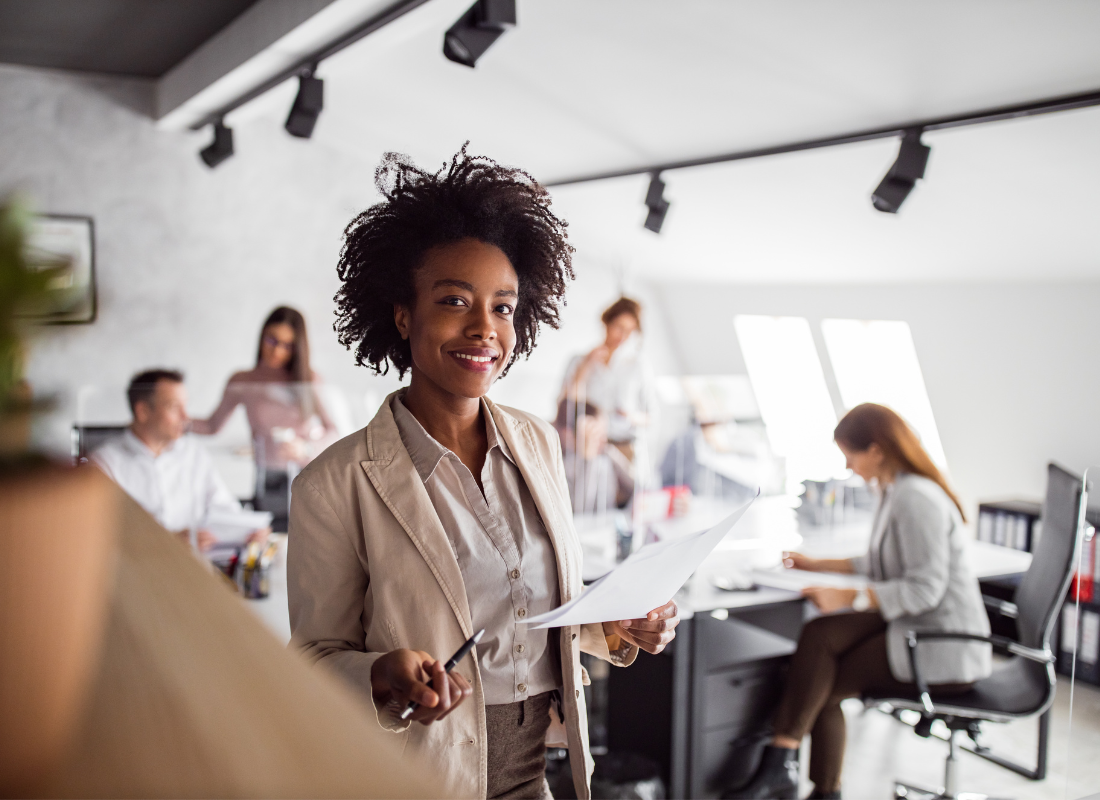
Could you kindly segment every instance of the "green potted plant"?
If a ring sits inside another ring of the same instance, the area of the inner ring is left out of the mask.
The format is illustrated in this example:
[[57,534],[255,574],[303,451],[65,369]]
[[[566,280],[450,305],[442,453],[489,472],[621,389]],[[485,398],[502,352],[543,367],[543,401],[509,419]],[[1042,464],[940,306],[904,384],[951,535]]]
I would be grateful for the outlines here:
[[29,445],[32,415],[44,404],[35,402],[24,376],[25,362],[25,339],[29,333],[30,315],[48,305],[51,281],[65,270],[66,264],[49,265],[46,269],[31,265],[27,258],[27,242],[31,215],[26,206],[15,198],[0,201],[0,459],[9,461],[26,457]]

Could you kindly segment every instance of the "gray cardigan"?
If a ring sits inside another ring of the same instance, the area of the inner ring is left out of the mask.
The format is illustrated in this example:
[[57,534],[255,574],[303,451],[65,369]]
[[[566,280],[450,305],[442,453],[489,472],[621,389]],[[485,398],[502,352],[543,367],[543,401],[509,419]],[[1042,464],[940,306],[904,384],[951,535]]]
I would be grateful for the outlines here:
[[[869,554],[851,560],[854,570],[869,577],[883,617],[888,622],[887,647],[890,668],[898,681],[913,682],[905,634],[910,630],[950,631],[989,635],[990,629],[977,580],[973,576],[966,557],[966,536],[953,502],[935,482],[920,476],[903,473],[887,488],[876,512]],[[983,643],[942,641],[921,643],[919,651],[922,675],[929,683],[969,683],[988,676],[991,671],[991,648]]]

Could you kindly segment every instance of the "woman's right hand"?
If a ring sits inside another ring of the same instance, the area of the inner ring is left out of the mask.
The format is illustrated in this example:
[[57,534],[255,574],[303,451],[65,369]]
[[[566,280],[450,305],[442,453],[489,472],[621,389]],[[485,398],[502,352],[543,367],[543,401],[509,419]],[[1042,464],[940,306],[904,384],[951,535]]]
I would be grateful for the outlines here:
[[807,571],[819,571],[818,566],[818,560],[804,555],[797,552],[783,552],[783,566],[790,569],[797,569]]
[[457,671],[445,672],[443,664],[426,652],[403,649],[387,652],[372,664],[371,677],[372,694],[376,703],[381,706],[395,701],[403,709],[410,700],[419,703],[411,718],[425,725],[444,718],[473,693],[469,683]]

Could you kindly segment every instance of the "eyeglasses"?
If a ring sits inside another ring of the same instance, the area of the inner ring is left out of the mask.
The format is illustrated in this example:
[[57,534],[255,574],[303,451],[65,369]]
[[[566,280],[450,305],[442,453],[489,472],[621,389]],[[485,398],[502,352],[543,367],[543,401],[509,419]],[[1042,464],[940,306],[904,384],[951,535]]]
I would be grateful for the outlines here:
[[294,342],[283,342],[270,335],[264,335],[262,341],[269,346],[275,349],[283,349],[292,351],[294,348]]

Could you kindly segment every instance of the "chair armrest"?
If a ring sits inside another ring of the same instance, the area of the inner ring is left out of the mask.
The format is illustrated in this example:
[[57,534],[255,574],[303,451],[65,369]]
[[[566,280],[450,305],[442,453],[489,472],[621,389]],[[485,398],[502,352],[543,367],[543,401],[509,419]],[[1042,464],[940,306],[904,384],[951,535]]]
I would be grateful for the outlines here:
[[1005,617],[1013,619],[1016,619],[1018,615],[1018,608],[1014,603],[996,598],[986,595],[982,595],[983,602],[986,606],[995,610]]
[[1040,650],[1024,646],[1006,637],[994,635],[986,636],[960,632],[908,631],[906,636],[914,682],[919,690],[922,705],[928,714],[935,713],[929,692],[929,688],[920,671],[917,646],[921,640],[951,640],[974,641],[987,643],[1005,652],[1036,662],[1049,664],[1055,661],[1055,655],[1048,650]]
[[1005,652],[1025,658],[1029,660],[1041,663],[1052,663],[1056,660],[1054,654],[1048,650],[1041,650],[1024,646],[1013,640],[997,635],[983,636],[975,634],[950,632],[937,632],[933,631],[921,632],[913,632],[918,640],[963,640],[985,642]]

